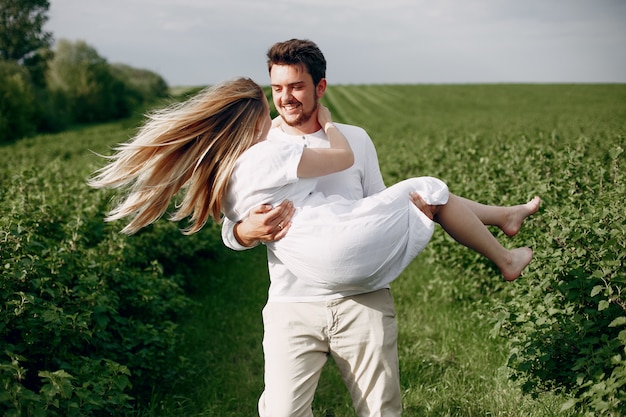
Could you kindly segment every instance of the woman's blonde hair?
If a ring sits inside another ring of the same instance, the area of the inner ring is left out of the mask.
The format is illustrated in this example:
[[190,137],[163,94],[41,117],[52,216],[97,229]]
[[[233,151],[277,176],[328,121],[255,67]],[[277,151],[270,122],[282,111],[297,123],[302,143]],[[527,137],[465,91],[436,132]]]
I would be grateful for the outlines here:
[[261,117],[266,116],[263,90],[249,78],[237,78],[206,89],[188,100],[148,114],[146,122],[131,141],[119,145],[114,149],[118,153],[109,157],[110,163],[96,172],[89,185],[96,188],[127,188],[127,192],[117,206],[109,212],[105,220],[111,221],[131,216],[132,220],[121,232],[131,234],[159,219],[167,209],[172,198],[184,187],[184,196],[169,219],[176,221],[190,217],[190,224],[182,233],[189,234],[199,231],[211,215],[217,222],[221,222],[221,202],[236,160],[247,149],[258,140],[261,126]]

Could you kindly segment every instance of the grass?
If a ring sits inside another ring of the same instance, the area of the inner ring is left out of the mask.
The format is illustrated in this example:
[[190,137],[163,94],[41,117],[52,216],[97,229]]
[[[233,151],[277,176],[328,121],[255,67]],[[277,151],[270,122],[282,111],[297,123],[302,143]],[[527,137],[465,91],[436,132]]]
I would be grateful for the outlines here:
[[[495,178],[475,176],[483,163],[501,162],[500,147],[487,145],[509,143],[556,143],[564,147],[585,136],[599,151],[623,139],[626,114],[626,85],[582,86],[486,86],[340,86],[329,88],[326,98],[336,120],[365,126],[377,146],[382,172],[388,184],[406,176],[426,173],[451,178],[453,183],[472,191],[475,198],[507,195],[488,188]],[[525,397],[508,378],[506,340],[490,337],[490,319],[494,316],[488,296],[462,300],[450,290],[457,281],[478,278],[486,270],[460,271],[446,265],[433,265],[434,256],[427,249],[392,285],[398,317],[400,366],[405,416],[570,416],[559,411],[566,398],[549,393],[537,398]],[[267,296],[268,279],[264,247],[242,253],[222,249],[217,261],[202,261],[193,280],[193,298],[198,302],[180,328],[181,348],[179,354],[187,359],[187,371],[155,388],[151,403],[137,414],[144,416],[255,416],[257,400],[263,388],[263,368],[261,311]],[[32,170],[56,161],[87,174],[103,161],[87,150],[108,153],[110,146],[129,137],[141,120],[139,114],[128,120],[72,129],[60,135],[42,135],[9,148],[11,156],[3,159],[9,169],[21,170],[24,160],[34,161]],[[354,417],[351,400],[331,359],[324,370],[313,406],[315,417]],[[500,176],[507,179],[520,176],[509,191],[516,202],[532,177],[511,167]],[[209,233],[219,239],[218,227]],[[465,183],[457,180],[465,175],[471,175]]]
[[[486,317],[495,314],[486,301],[463,301],[452,299],[444,288],[430,283],[428,278],[434,273],[446,275],[444,279],[455,280],[455,275],[463,272],[446,268],[435,268],[425,263],[429,253],[424,253],[393,285],[397,310],[399,330],[399,352],[405,416],[566,416],[558,412],[564,399],[550,394],[536,400],[522,395],[520,390],[509,380],[506,365],[507,356],[504,340],[490,337],[490,326]],[[522,280],[511,285],[524,285]]]
[[[435,273],[447,275],[451,280],[458,271],[428,265],[428,254],[424,252],[393,284],[399,328],[399,352],[405,416],[481,416],[522,417],[568,416],[558,411],[565,399],[551,394],[535,399],[522,395],[520,391],[508,378],[503,340],[489,337],[489,329],[484,316],[493,314],[487,302],[466,302],[452,299],[446,289],[430,283],[428,277]],[[256,404],[263,387],[263,368],[261,311],[266,300],[268,281],[264,246],[244,253],[234,253],[225,249],[220,260],[203,264],[203,271],[196,278],[195,298],[198,303],[189,320],[182,325],[183,343],[181,354],[189,358],[188,372],[155,395],[149,409],[143,414],[153,416],[219,417],[256,416]],[[330,358],[323,372],[313,405],[314,415],[322,417],[350,417],[355,415],[346,389],[333,362]]]
[[195,281],[194,299],[198,302],[188,320],[182,324],[181,332],[183,336],[181,354],[189,359],[188,372],[154,395],[149,416],[256,416],[256,402],[263,386],[262,322],[261,313],[267,294],[268,278],[264,246],[240,254],[236,254],[225,249],[218,261],[207,261],[200,266],[200,272]]
[[[363,126],[371,135],[378,150],[381,169],[388,184],[406,176],[426,173],[452,179],[456,187],[465,187],[473,198],[490,197],[521,199],[527,188],[534,189],[533,177],[500,163],[499,143],[550,143],[564,147],[584,136],[593,139],[599,150],[623,133],[623,118],[626,114],[624,86],[598,85],[514,85],[508,86],[337,86],[329,89],[324,99],[336,120]],[[527,396],[509,379],[507,341],[489,336],[496,313],[491,306],[500,292],[463,298],[452,289],[459,280],[487,279],[476,275],[489,273],[488,267],[465,272],[446,265],[434,265],[430,247],[392,284],[399,326],[399,353],[405,417],[420,416],[486,416],[517,417],[574,416],[560,410],[567,398],[549,392],[534,398]],[[197,307],[192,319],[183,324],[184,354],[190,362],[189,372],[153,399],[149,416],[255,416],[257,399],[263,390],[263,372],[261,311],[266,300],[268,280],[263,247],[239,254],[224,250],[222,261],[204,267],[197,279]],[[322,417],[354,417],[350,398],[334,364],[330,358],[322,376],[313,405],[314,416]],[[479,166],[490,159],[505,169],[501,175],[518,181],[503,193],[491,188],[493,178],[473,177],[464,182],[466,175],[482,172]],[[523,279],[511,285],[524,285]]]

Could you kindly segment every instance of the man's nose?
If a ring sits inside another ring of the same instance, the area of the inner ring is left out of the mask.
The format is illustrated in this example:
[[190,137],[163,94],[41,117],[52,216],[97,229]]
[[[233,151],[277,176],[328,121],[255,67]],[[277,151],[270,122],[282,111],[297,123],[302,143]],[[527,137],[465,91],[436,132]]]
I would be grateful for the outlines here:
[[290,89],[284,89],[281,95],[281,100],[283,103],[287,103],[290,102],[292,98],[292,94]]

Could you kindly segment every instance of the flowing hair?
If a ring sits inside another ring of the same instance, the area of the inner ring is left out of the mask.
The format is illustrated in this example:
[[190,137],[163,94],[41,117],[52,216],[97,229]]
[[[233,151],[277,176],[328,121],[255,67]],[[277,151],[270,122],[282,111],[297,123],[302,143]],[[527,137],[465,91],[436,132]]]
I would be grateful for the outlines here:
[[110,163],[98,170],[88,183],[93,188],[125,188],[126,192],[116,207],[107,214],[105,221],[113,221],[129,216],[133,218],[120,232],[127,234],[132,234],[159,219],[167,209],[172,198],[183,188],[184,196],[169,220],[178,221],[190,216],[190,225],[181,232],[185,234],[193,234],[202,228],[211,215],[216,222],[221,222],[221,205],[235,162],[242,153],[256,142],[260,133],[260,120],[265,114],[264,93],[258,85],[248,78],[237,78],[206,89],[184,102],[175,104],[148,114],[147,119],[133,139],[114,148],[117,154],[106,157]]

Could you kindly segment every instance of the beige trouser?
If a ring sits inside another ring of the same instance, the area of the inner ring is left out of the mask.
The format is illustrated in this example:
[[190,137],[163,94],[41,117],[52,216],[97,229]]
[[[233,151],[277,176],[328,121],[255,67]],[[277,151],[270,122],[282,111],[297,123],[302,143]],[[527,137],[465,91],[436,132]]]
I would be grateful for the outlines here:
[[401,401],[397,349],[397,329],[393,300],[388,289],[383,289],[375,292],[323,302],[284,303],[268,302],[263,311],[265,331],[263,344],[265,356],[265,390],[259,400],[259,416],[264,417],[313,417],[311,406],[323,366],[329,354],[333,355],[352,398],[358,417],[396,417],[401,415]]

